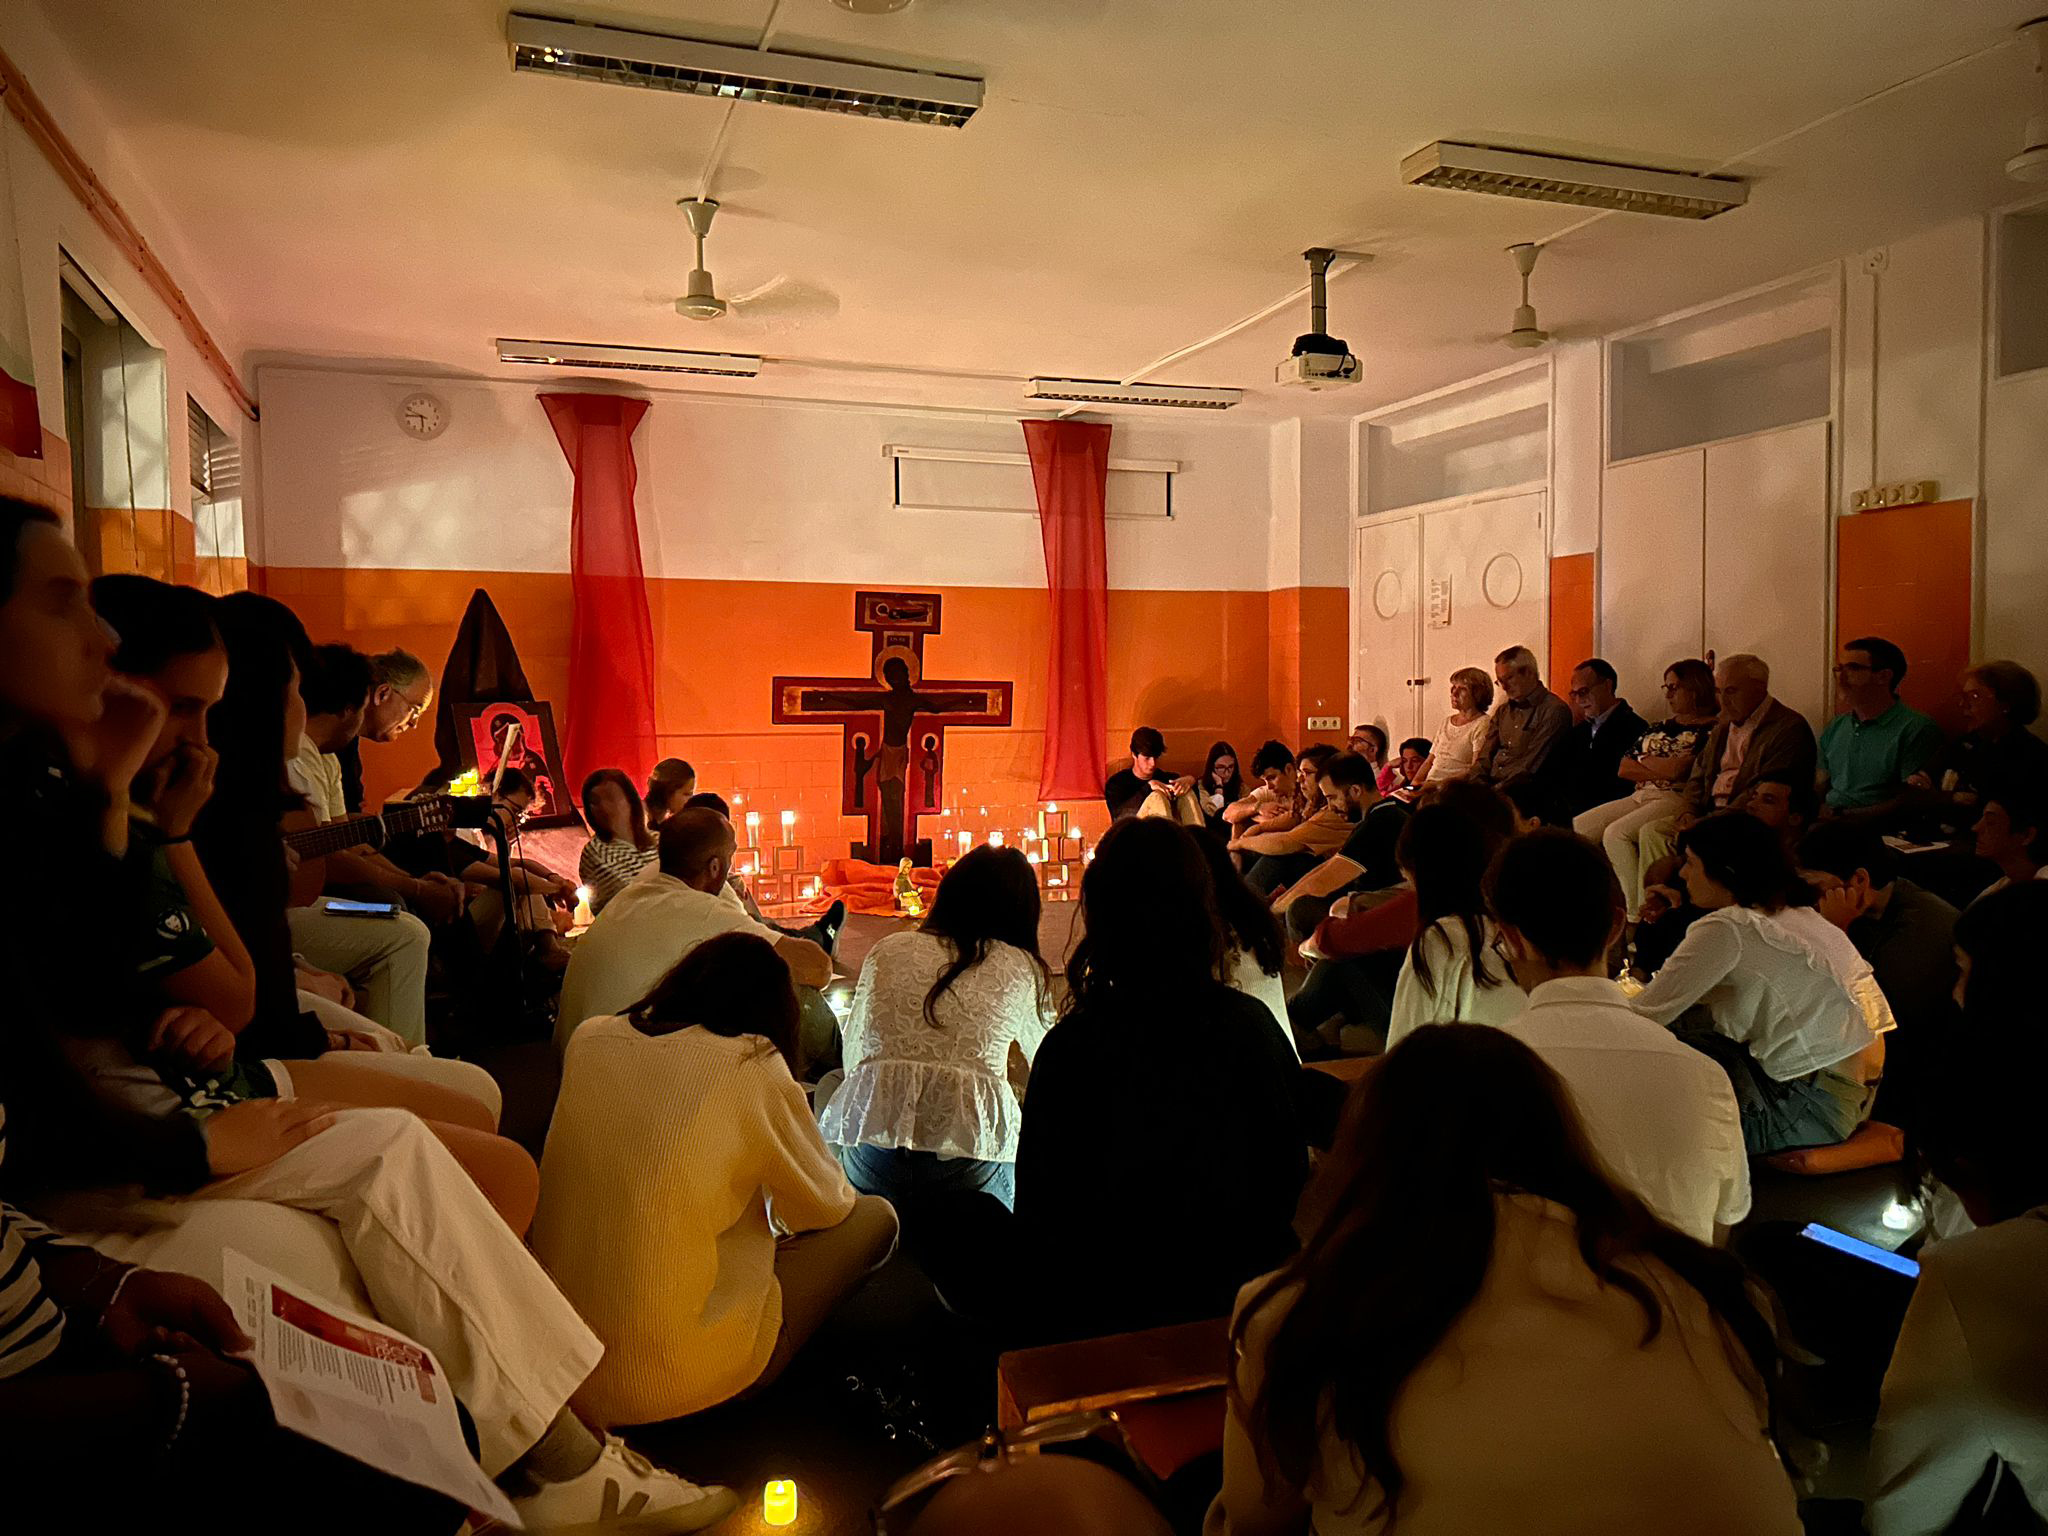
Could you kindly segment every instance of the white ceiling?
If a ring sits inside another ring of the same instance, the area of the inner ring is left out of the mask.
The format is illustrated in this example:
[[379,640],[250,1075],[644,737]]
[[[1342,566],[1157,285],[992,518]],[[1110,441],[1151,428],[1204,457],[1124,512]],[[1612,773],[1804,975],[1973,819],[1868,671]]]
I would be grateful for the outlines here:
[[[1596,335],[2019,197],[2002,173],[2025,118],[2028,58],[2005,38],[2042,0],[1091,0],[923,0],[895,17],[854,17],[821,0],[780,0],[773,46],[984,74],[989,103],[963,131],[739,105],[711,192],[724,203],[709,262],[727,294],[782,273],[837,295],[838,313],[799,324],[683,320],[669,307],[692,262],[676,198],[693,193],[727,107],[714,101],[511,73],[503,37],[506,0],[32,0],[108,124],[113,152],[147,187],[187,288],[256,358],[358,358],[493,375],[499,334],[747,351],[834,365],[776,369],[745,392],[1011,407],[1024,374],[1121,377],[1280,298],[1300,283],[1305,245],[1363,246],[1378,259],[1333,284],[1332,326],[1366,362],[1365,383],[1312,398],[1271,388],[1271,369],[1305,325],[1305,301],[1162,375],[1180,382],[1265,387],[1252,412],[1358,411],[1524,357],[1482,338],[1507,327],[1516,282],[1504,245],[1560,233],[1535,274],[1543,323]],[[1708,169],[1769,143],[1734,169],[1757,178],[1749,207],[1705,224],[1623,216],[1402,186],[1399,157],[1438,137]],[[531,0],[530,9],[752,44],[774,0]],[[1985,56],[1868,102],[1873,94],[1987,47]]]

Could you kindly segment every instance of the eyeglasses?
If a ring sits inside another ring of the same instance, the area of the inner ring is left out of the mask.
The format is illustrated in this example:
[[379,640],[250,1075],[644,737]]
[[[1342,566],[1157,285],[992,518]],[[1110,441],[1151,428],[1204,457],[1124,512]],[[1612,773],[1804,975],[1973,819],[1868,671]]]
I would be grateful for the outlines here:
[[1575,700],[1590,700],[1594,691],[1590,688],[1571,688],[1569,692],[1569,697]]
[[1668,696],[1682,690],[1685,685],[1674,682],[1667,682],[1662,685],[1662,692]]

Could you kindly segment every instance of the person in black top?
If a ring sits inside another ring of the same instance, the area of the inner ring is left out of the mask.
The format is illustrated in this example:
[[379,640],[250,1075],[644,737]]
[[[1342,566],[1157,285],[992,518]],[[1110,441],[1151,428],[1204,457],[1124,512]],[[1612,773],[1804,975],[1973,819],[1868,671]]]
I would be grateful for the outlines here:
[[1380,891],[1399,883],[1402,876],[1394,853],[1409,812],[1407,804],[1378,794],[1374,765],[1364,758],[1348,752],[1331,757],[1323,766],[1320,785],[1327,805],[1341,807],[1355,827],[1339,850],[1321,861],[1270,900],[1274,912],[1285,917],[1287,933],[1297,943],[1308,936],[1329,913],[1333,898],[1351,893]]
[[1113,818],[1135,816],[1145,809],[1152,795],[1161,795],[1159,815],[1170,814],[1184,824],[1201,825],[1201,810],[1192,793],[1198,781],[1191,775],[1169,776],[1159,767],[1165,748],[1162,735],[1152,726],[1139,726],[1130,739],[1131,765],[1110,775],[1105,784],[1104,800]]
[[1561,776],[1561,820],[1565,823],[1592,807],[1625,798],[1633,793],[1634,785],[1620,777],[1619,764],[1634,752],[1648,725],[1617,692],[1618,675],[1609,662],[1597,657],[1581,662],[1570,676],[1570,702],[1580,717],[1559,749],[1567,762]]
[[1246,797],[1247,789],[1241,772],[1237,751],[1230,742],[1218,740],[1210,748],[1195,790],[1204,826],[1228,839],[1229,828],[1224,818],[1224,810]]
[[1808,832],[1798,848],[1798,866],[1807,879],[1821,889],[1820,911],[1846,932],[1872,970],[1899,1026],[1887,1039],[1887,1058],[1875,1116],[1909,1130],[1917,1127],[1926,1060],[1956,1023],[1955,993],[1958,977],[1953,935],[1959,913],[1953,906],[1900,874],[1901,860],[1873,828],[1829,819]]
[[1225,1315],[1240,1284],[1292,1254],[1291,1219],[1308,1169],[1298,1064],[1266,1006],[1218,981],[1225,952],[1209,872],[1195,834],[1162,820],[1144,819],[1116,823],[1099,845],[1080,891],[1084,935],[1068,965],[1069,1007],[1039,1049],[1025,1106],[1016,1172],[1016,1215],[1023,1298],[1041,1337],[1079,1338]]

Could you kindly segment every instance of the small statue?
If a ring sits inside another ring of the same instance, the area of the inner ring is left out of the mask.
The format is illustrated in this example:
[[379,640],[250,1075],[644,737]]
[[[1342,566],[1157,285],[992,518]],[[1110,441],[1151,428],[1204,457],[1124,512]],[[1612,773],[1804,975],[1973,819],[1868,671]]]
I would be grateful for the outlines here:
[[920,891],[913,880],[911,859],[907,858],[900,860],[894,890],[895,904],[904,914],[913,918],[922,916],[924,912],[924,902]]

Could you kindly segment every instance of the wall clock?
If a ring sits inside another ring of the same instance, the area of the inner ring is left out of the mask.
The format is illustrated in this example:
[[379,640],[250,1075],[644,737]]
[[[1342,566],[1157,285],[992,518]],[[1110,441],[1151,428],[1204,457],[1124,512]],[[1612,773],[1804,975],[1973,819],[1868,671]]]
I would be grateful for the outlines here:
[[430,441],[441,435],[448,423],[448,411],[444,403],[432,394],[422,392],[410,395],[400,402],[397,411],[399,425],[409,436],[422,441]]

